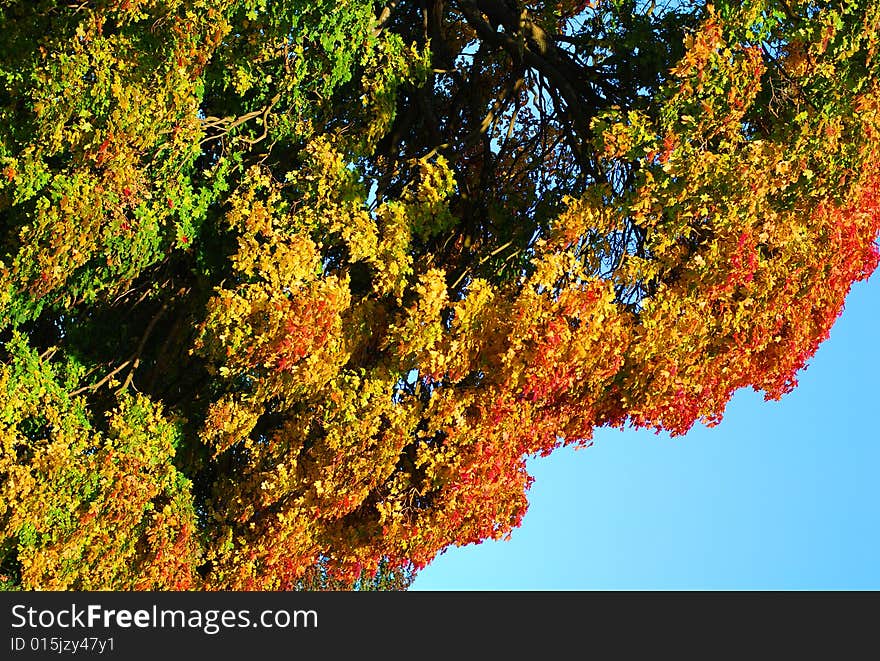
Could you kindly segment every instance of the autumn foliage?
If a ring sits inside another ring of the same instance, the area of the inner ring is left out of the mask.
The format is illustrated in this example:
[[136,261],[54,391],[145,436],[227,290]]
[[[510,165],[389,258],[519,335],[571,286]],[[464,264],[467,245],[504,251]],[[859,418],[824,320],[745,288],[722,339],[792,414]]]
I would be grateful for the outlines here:
[[2,2],[0,6],[0,581],[5,589],[400,589],[444,548],[507,536],[523,520],[530,481],[525,459],[568,444],[587,446],[596,427],[632,425],[683,434],[697,422],[717,425],[733,392],[751,386],[773,400],[787,393],[842,311],[849,288],[877,268],[880,220],[880,2],[797,0],[690,2],[475,0],[193,0],[99,0],[84,3]]

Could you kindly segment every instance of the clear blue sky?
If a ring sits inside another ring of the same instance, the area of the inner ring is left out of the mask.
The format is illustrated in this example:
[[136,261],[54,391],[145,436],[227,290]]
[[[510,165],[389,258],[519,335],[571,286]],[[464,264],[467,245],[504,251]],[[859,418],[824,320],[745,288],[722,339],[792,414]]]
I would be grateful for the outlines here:
[[579,451],[565,449],[529,464],[536,479],[531,491],[529,512],[510,540],[449,549],[418,575],[411,590],[727,590],[880,589],[880,434],[878,430],[880,361],[876,342],[880,325],[880,273],[853,286],[842,317],[799,379],[799,388],[779,402],[768,402],[751,390],[735,394],[719,427],[695,427],[688,435],[672,439],[649,432],[598,430],[594,447]]

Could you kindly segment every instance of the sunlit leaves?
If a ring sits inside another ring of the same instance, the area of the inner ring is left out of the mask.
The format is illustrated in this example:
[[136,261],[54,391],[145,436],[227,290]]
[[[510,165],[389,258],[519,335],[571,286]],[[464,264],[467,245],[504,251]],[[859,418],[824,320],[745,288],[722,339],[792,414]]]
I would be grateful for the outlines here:
[[15,544],[5,552],[14,553],[21,587],[32,589],[185,589],[195,584],[194,568],[199,556],[189,481],[172,466],[176,446],[180,440],[178,428],[164,417],[159,407],[140,397],[122,399],[105,421],[91,420],[82,400],[68,396],[51,367],[27,348],[19,336],[5,347],[11,359],[0,367],[0,400],[2,404],[0,471],[2,478],[2,516],[4,537]]

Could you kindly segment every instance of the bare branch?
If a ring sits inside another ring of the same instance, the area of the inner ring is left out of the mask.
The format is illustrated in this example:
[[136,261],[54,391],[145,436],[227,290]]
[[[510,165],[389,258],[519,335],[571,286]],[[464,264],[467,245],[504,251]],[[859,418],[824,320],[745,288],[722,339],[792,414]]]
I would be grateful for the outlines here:
[[265,107],[238,117],[232,117],[218,118],[213,116],[204,118],[201,122],[203,127],[207,129],[218,128],[223,128],[219,133],[206,137],[199,142],[200,146],[206,143],[223,137],[236,128],[258,117],[262,117],[263,133],[257,138],[253,139],[243,138],[243,141],[250,145],[254,145],[266,138],[268,129],[267,122],[269,114],[279,101],[281,96],[280,93],[275,95]]
[[373,35],[378,36],[381,32],[385,24],[387,23],[398,4],[396,0],[393,0],[382,9],[373,28]]

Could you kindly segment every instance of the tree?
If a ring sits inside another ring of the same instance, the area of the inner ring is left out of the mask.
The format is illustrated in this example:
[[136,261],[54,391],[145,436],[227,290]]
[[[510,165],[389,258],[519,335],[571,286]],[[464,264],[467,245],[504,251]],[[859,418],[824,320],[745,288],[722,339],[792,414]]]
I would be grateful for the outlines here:
[[220,0],[100,0],[80,3],[1,2],[0,50],[0,575],[8,589],[400,589],[444,548],[510,535],[527,508],[526,458],[567,444],[588,445],[595,427],[632,425],[683,434],[697,421],[717,425],[734,390],[753,386],[772,400],[787,392],[838,316],[852,282],[868,277],[878,263],[880,116],[880,3],[875,0],[703,2],[468,0]]

